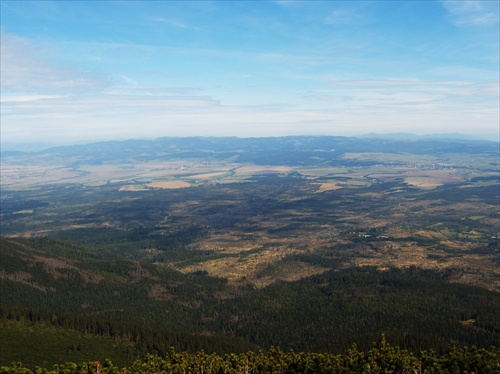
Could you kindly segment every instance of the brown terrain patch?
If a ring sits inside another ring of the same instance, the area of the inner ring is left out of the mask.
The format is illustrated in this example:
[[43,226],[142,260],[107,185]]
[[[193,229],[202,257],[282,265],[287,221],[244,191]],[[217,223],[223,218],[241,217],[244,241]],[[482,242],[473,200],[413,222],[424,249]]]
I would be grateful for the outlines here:
[[32,266],[37,263],[42,264],[44,271],[55,279],[64,279],[68,277],[67,274],[59,272],[58,269],[67,269],[75,271],[81,276],[84,282],[89,283],[98,283],[104,280],[104,277],[98,274],[83,270],[75,266],[72,262],[55,257],[48,257],[37,254],[39,251],[29,246],[17,242],[9,241],[11,243],[21,248],[21,252],[25,254],[23,260],[27,262]]
[[146,186],[150,188],[165,189],[173,189],[190,187],[191,183],[184,181],[174,180],[176,181],[163,181],[153,182],[146,185]]
[[58,269],[68,269],[73,270],[79,273],[83,280],[87,283],[98,283],[104,280],[104,276],[87,271],[82,270],[67,261],[52,257],[33,256],[33,263],[39,263],[43,264],[44,269],[46,273],[50,275],[55,279],[63,279],[68,278],[68,275],[60,272],[59,273]]
[[48,291],[55,292],[55,289],[51,287],[45,287],[31,280],[32,274],[21,271],[16,272],[12,273],[7,273],[3,268],[0,272],[0,279],[4,280],[8,280],[22,284],[36,289],[42,292],[46,292]]
[[155,284],[153,285],[152,285],[149,291],[149,296],[151,299],[158,300],[168,300],[172,298],[172,295],[169,294],[168,291],[163,285],[159,284]]
[[326,191],[337,190],[343,187],[337,183],[333,182],[326,182],[328,183],[323,183],[319,184],[319,187],[317,191],[318,193]]
[[145,279],[152,280],[158,280],[158,277],[152,275],[149,270],[145,269],[139,261],[131,261],[132,266],[133,264],[133,269],[129,270],[128,273],[127,273],[133,282],[138,282]]

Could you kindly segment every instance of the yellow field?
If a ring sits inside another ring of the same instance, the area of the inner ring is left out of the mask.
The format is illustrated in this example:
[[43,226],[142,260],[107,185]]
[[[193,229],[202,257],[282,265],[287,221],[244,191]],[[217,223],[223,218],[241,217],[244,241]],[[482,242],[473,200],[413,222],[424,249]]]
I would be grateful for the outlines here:
[[322,183],[318,186],[320,186],[316,192],[322,192],[326,191],[335,190],[342,188],[343,186],[333,182],[328,182],[326,183]]
[[[345,154],[345,159],[378,161],[382,164],[368,167],[301,167],[258,165],[244,165],[232,163],[220,163],[214,165],[190,161],[149,162],[130,164],[84,165],[73,168],[60,165],[36,166],[7,164],[2,166],[0,177],[0,187],[7,189],[25,189],[34,188],[44,185],[67,184],[78,184],[90,186],[130,183],[130,186],[119,186],[121,191],[138,191],[150,188],[181,188],[201,183],[235,183],[247,181],[257,174],[279,174],[284,175],[296,171],[312,183],[321,184],[317,192],[323,192],[345,187],[352,187],[369,185],[374,181],[386,182],[401,181],[418,188],[433,188],[447,184],[465,182],[473,177],[481,177],[496,176],[492,171],[479,172],[472,164],[465,167],[466,160],[463,155],[447,155],[446,160],[430,156],[399,154],[369,153]],[[485,157],[476,162],[482,163],[493,162],[491,158]],[[454,168],[448,165],[458,165],[462,167]],[[486,181],[477,183],[494,183]],[[315,180],[323,177],[322,181]]]
[[160,181],[147,184],[146,186],[151,188],[164,189],[169,189],[184,188],[192,186],[189,182],[176,180],[177,181]]

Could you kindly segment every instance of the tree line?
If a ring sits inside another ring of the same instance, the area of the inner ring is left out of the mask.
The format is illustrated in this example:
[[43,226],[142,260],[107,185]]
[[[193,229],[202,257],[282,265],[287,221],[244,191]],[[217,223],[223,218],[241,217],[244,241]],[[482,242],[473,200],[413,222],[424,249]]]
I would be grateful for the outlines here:
[[172,348],[164,355],[149,355],[143,360],[138,360],[128,367],[117,367],[109,359],[103,362],[93,361],[78,364],[70,362],[56,365],[51,369],[36,367],[32,369],[24,367],[22,363],[16,361],[9,366],[0,367],[0,374],[61,374],[78,374],[159,373],[247,374],[287,374],[382,373],[447,373],[451,374],[470,373],[500,373],[500,349],[495,347],[486,348],[468,347],[460,348],[452,343],[446,353],[438,354],[432,350],[425,350],[416,355],[411,352],[389,344],[382,333],[377,343],[373,343],[371,350],[362,351],[355,345],[339,354],[295,352],[291,351],[285,352],[281,349],[274,347],[266,351],[250,351],[238,354],[232,353],[222,355],[200,351],[195,353],[179,352]]

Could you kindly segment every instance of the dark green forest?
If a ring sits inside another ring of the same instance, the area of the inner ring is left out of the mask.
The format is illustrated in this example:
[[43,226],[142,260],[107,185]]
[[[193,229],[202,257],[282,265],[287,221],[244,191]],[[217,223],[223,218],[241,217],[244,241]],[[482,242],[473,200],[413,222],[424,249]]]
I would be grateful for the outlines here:
[[29,239],[13,239],[1,238],[2,298],[0,313],[2,319],[49,325],[129,342],[123,364],[153,353],[164,356],[172,346],[178,351],[226,354],[269,349],[274,346],[285,350],[339,354],[355,343],[360,351],[367,352],[382,332],[389,343],[416,354],[423,350],[434,350],[440,355],[447,353],[452,340],[460,347],[474,346],[480,349],[500,345],[500,294],[485,289],[446,281],[453,275],[451,270],[440,272],[416,268],[379,270],[371,267],[336,269],[293,282],[279,282],[261,289],[242,283],[238,288],[230,287],[225,279],[211,277],[202,271],[186,275],[170,268],[136,260],[115,260],[96,258],[76,244],[47,238]]

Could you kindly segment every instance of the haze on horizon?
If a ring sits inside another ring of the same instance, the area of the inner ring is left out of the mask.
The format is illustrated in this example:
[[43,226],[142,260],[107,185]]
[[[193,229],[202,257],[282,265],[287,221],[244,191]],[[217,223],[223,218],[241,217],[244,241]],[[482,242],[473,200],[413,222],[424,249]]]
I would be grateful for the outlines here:
[[499,140],[499,54],[499,1],[268,1],[17,1],[1,0],[1,143],[58,143],[172,136],[228,136],[251,137],[297,135],[331,135],[352,136],[370,133],[461,133],[492,140]]

